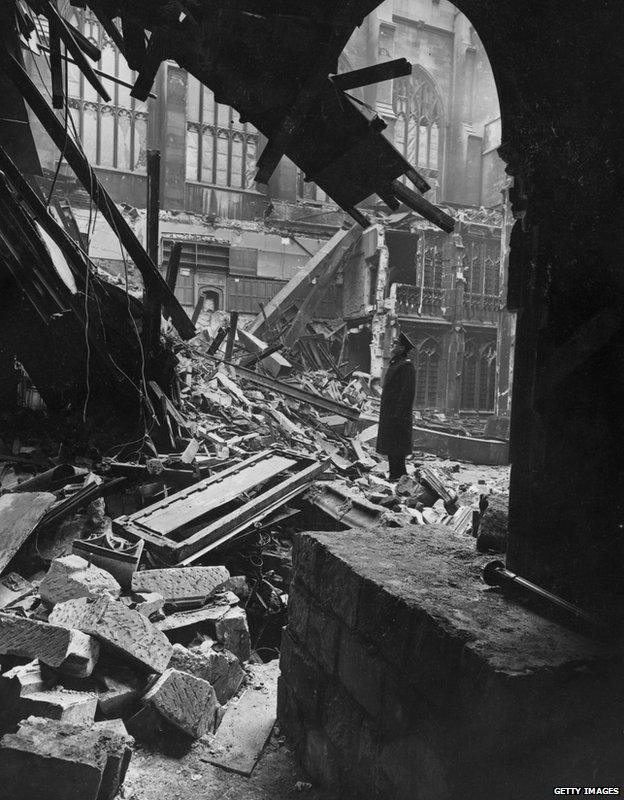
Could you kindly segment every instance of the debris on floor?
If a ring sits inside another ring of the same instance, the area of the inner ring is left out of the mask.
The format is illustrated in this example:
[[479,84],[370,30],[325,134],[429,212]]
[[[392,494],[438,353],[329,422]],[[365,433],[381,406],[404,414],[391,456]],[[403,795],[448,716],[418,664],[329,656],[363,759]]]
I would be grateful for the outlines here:
[[[81,781],[81,799],[113,798],[125,774],[133,743],[153,747],[165,741],[196,741],[203,761],[242,775],[251,775],[275,724],[275,697],[281,630],[286,620],[292,565],[292,534],[297,530],[387,527],[445,525],[461,535],[483,534],[506,506],[505,468],[489,470],[416,453],[408,459],[407,473],[396,483],[386,480],[387,465],[368,443],[369,433],[358,424],[361,412],[377,406],[378,390],[363,372],[343,377],[327,346],[284,347],[278,337],[267,342],[238,330],[211,339],[203,334],[188,342],[171,336],[167,345],[177,364],[177,379],[168,394],[151,381],[143,434],[101,453],[95,436],[87,447],[73,451],[34,435],[0,445],[0,524],[2,535],[0,590],[0,756],[7,781],[22,768],[55,783],[57,794],[73,782]],[[301,370],[316,355],[328,369]],[[44,742],[62,735],[62,743]]]

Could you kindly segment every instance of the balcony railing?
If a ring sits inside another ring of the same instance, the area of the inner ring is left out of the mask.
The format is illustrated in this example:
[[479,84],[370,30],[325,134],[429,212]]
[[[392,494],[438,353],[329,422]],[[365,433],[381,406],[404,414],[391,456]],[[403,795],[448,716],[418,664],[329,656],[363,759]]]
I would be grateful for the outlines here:
[[394,300],[394,313],[400,316],[417,316],[421,314],[437,316],[443,316],[444,297],[445,293],[442,288],[424,286],[422,290],[422,303],[421,299],[421,287],[403,284],[393,284]]

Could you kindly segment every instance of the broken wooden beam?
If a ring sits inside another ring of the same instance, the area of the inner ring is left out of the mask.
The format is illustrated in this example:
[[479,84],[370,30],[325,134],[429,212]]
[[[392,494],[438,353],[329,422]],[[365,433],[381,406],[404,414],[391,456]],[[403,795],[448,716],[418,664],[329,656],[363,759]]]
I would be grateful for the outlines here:
[[[153,264],[158,264],[159,240],[160,181],[160,151],[148,149],[147,153],[146,242],[146,251]],[[158,283],[150,278],[144,281],[143,301],[144,309],[144,320],[142,334],[143,346],[146,353],[155,353],[158,349],[161,325],[161,291]]]
[[226,361],[231,360],[237,329],[239,312],[235,311],[231,311],[226,343],[225,352],[224,356]]
[[1,573],[44,517],[49,508],[55,501],[55,495],[45,492],[24,492],[26,493],[5,494],[0,497],[0,571]]
[[247,380],[269,390],[325,410],[330,413],[342,416],[349,420],[358,420],[360,415],[359,410],[323,396],[317,395],[294,386],[244,368],[236,364],[231,365],[236,375],[243,380]]
[[182,242],[179,241],[174,243],[170,253],[169,260],[167,264],[166,276],[165,280],[170,291],[174,294],[176,286],[182,250]]
[[98,178],[85,156],[80,149],[66,133],[63,123],[58,119],[21,64],[11,54],[5,54],[2,59],[2,65],[7,75],[20,92],[59,150],[64,153],[66,160],[107,221],[118,236],[121,244],[135,264],[145,281],[152,280],[162,293],[164,306],[169,310],[173,323],[181,337],[185,339],[192,338],[195,334],[195,329],[181,305],[171,293],[156,266],[149,257],[130,226]]
[[406,186],[398,180],[394,180],[390,185],[391,192],[406,205],[447,233],[453,232],[455,225],[453,218],[432,204],[423,197]]
[[[50,29],[60,38],[68,51],[71,55],[85,78],[91,85],[99,96],[106,102],[110,102],[112,99],[93,71],[91,66],[85,57],[81,46],[76,39],[67,23],[59,13],[54,4],[48,0],[44,0],[43,5],[43,11],[48,19],[50,25]],[[59,62],[60,60],[60,49],[59,51]]]
[[338,89],[345,91],[373,84],[412,74],[412,64],[404,58],[400,58],[367,67],[331,76],[330,79],[333,85]]
[[312,281],[325,271],[328,261],[339,246],[347,246],[362,234],[356,226],[352,226],[348,229],[342,229],[336,232],[308,261],[302,269],[297,271],[284,287],[265,305],[260,305],[261,310],[247,330],[254,335],[260,335],[263,328],[270,328],[275,322],[280,313],[286,311],[288,307],[296,302],[301,302],[306,296]]

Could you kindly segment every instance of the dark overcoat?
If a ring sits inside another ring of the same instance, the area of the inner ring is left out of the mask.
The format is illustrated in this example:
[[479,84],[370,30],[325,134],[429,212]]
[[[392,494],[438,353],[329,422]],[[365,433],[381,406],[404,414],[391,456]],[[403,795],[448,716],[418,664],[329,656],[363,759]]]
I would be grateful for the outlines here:
[[382,391],[377,443],[376,448],[379,453],[385,455],[406,455],[412,453],[412,430],[413,418],[412,411],[415,393],[415,372],[413,364],[408,357],[404,356],[390,362],[384,380]]

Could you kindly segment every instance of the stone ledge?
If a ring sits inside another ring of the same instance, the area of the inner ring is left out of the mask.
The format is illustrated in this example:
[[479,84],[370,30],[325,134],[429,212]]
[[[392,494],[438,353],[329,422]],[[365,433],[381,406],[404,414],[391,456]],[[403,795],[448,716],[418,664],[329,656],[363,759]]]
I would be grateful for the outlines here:
[[[590,748],[600,741],[601,760],[608,763],[620,742],[624,703],[620,687],[621,661],[614,651],[549,621],[482,584],[481,568],[490,559],[475,552],[473,540],[438,525],[395,530],[302,533],[296,538],[291,603],[292,615],[283,641],[282,672],[291,697],[282,711],[284,718],[297,707],[296,727],[303,738],[311,728],[322,733],[342,758],[342,773],[366,796],[367,789],[349,767],[355,756],[340,740],[340,722],[334,707],[342,695],[351,708],[349,719],[360,719],[363,727],[372,731],[374,774],[383,774],[396,760],[423,774],[403,783],[412,787],[436,782],[441,796],[453,796],[457,780],[480,787],[482,764],[508,762],[510,771],[520,775],[530,759],[537,774],[547,775],[545,764],[564,764],[562,736],[577,739],[571,751],[578,762],[585,741]],[[507,790],[503,771],[484,776]],[[377,784],[381,796],[390,796]]]

